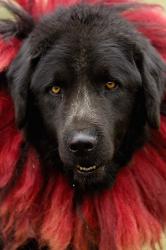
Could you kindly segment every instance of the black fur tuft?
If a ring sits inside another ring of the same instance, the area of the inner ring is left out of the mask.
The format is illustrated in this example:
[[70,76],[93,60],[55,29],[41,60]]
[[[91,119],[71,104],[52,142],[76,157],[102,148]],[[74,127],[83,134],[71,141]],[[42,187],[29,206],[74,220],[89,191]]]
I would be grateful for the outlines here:
[[10,37],[15,37],[19,39],[23,39],[27,37],[29,33],[33,30],[34,24],[34,22],[31,16],[20,6],[18,4],[7,1],[2,0],[1,2],[0,0],[0,5],[7,9],[11,14],[14,18],[10,19],[1,19],[0,22],[0,36],[1,34],[4,39],[12,38]]

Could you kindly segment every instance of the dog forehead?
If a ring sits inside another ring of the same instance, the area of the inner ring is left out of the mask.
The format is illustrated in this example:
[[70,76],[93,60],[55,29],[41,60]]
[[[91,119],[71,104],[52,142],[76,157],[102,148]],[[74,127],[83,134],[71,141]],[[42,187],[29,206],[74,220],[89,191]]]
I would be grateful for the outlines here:
[[[56,11],[46,16],[39,21],[31,35],[31,46],[37,49],[41,47],[44,51],[55,42],[62,38],[66,36],[68,42],[75,40],[84,40],[85,44],[90,37],[94,44],[96,40],[103,39],[121,39],[127,36],[130,38],[133,32],[132,26],[118,14],[110,8],[102,5],[98,6],[87,5],[83,4],[78,4],[71,7],[65,8],[65,7],[57,9]],[[126,42],[125,38],[124,39],[123,43],[127,43]]]
[[85,74],[93,78],[93,76],[98,74],[103,70],[111,68],[111,72],[115,75],[116,79],[118,74],[123,74],[121,78],[125,78],[123,75],[133,76],[133,69],[132,62],[128,63],[130,55],[132,53],[133,35],[136,33],[130,25],[122,19],[108,7],[98,6],[77,5],[69,8],[62,8],[54,13],[47,16],[39,23],[31,37],[31,41],[32,55],[39,56],[41,59],[39,65],[41,66],[40,75],[43,75],[42,79],[45,79],[46,75],[41,72],[47,72],[47,76],[54,80],[54,76],[58,70],[58,74],[67,78],[63,80],[72,81],[71,76],[76,77],[83,77]]

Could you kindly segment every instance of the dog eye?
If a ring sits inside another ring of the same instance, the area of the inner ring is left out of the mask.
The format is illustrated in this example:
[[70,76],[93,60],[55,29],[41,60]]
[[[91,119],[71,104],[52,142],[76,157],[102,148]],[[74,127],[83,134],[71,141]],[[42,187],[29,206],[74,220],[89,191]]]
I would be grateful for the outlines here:
[[116,82],[112,81],[108,82],[105,84],[105,86],[106,88],[110,90],[113,90],[117,88],[118,86],[118,84]]
[[58,86],[52,86],[51,89],[51,93],[55,94],[59,94],[61,92],[61,88]]

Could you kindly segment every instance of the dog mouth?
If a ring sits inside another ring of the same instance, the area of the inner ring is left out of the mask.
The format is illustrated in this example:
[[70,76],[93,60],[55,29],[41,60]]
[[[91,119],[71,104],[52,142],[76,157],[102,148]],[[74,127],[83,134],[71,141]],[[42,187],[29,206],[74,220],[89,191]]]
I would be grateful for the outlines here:
[[[90,188],[91,191],[96,190],[98,190],[99,186],[104,188],[107,184],[107,165],[103,164],[100,165],[92,163],[93,164],[81,164],[76,163],[68,172],[68,173],[70,177],[70,182],[72,186],[72,187],[76,188],[76,186],[79,190],[83,190],[85,191]],[[106,179],[106,184],[105,182]]]
[[[90,188],[91,192],[93,190],[97,190],[99,186],[97,185],[100,184],[100,188],[102,188],[102,185],[105,186],[104,181],[106,177],[106,170],[107,166],[105,165],[84,165],[76,164],[73,173],[72,186],[75,187],[79,187],[80,189],[85,191]],[[73,184],[74,182],[74,186]],[[107,183],[106,184],[107,186]]]
[[97,170],[102,168],[105,166],[97,166],[95,165],[87,167],[79,165],[76,165],[76,171],[79,173],[84,174],[88,174],[96,172]]

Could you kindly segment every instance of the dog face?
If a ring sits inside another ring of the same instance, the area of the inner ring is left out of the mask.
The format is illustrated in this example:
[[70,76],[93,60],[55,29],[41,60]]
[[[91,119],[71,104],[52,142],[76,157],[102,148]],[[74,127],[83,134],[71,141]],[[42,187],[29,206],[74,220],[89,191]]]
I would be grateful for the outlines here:
[[25,130],[27,137],[36,147],[44,161],[48,158],[53,168],[57,165],[60,170],[69,176],[70,181],[82,188],[93,187],[99,187],[112,184],[119,169],[127,163],[137,148],[142,145],[145,137],[145,131],[147,127],[158,128],[159,124],[160,103],[164,87],[164,76],[165,66],[157,52],[153,49],[149,42],[134,30],[131,25],[119,17],[115,10],[102,6],[78,5],[67,9],[61,9],[43,19],[35,28],[25,41],[17,57],[9,70],[8,75],[11,92],[15,103],[16,121],[19,127]]

